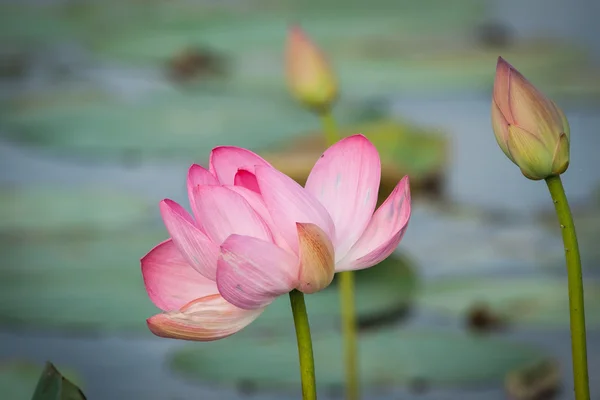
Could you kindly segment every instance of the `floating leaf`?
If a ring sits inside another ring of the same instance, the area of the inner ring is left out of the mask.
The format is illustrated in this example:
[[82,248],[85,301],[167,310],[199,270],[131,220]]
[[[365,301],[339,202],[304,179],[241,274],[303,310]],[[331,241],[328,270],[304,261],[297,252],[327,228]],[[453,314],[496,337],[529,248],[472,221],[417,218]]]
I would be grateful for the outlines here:
[[[419,381],[432,385],[459,386],[469,384],[500,383],[509,371],[543,358],[538,349],[495,339],[477,338],[464,335],[424,331],[404,331],[388,330],[363,335],[360,340],[359,353],[361,382],[366,387],[397,386]],[[297,389],[300,384],[298,367],[296,341],[292,335],[276,338],[259,338],[240,333],[225,340],[185,347],[174,354],[171,364],[175,372],[200,383],[230,386],[242,384],[249,384],[260,389]],[[335,331],[313,337],[314,354],[317,371],[317,384],[322,388],[343,385],[343,372],[342,339]]]
[[[441,168],[445,166],[447,155],[447,140],[438,130],[419,127],[402,121],[387,118],[345,126],[340,128],[342,136],[361,133],[368,137],[378,149],[381,157],[385,175],[393,176],[396,182],[406,174],[417,179],[430,174],[439,172]],[[300,176],[302,172],[306,179],[315,161],[309,162],[309,154],[311,159],[316,159],[326,148],[323,134],[319,131],[308,136],[302,137],[287,145],[281,153],[272,153],[264,155],[279,162],[281,169],[287,168],[294,172],[295,170],[284,163],[282,159],[293,160],[306,158],[306,162],[302,171],[299,164],[296,175]]]
[[[378,149],[382,163],[382,182],[379,194],[380,201],[385,200],[403,176],[409,175],[411,179],[411,189],[414,193],[421,191],[440,192],[443,179],[443,171],[447,161],[448,145],[447,140],[441,133],[412,125],[401,121],[384,118],[373,121],[344,126],[340,129],[343,136],[361,133],[368,137]],[[327,147],[322,132],[318,132],[293,140],[279,151],[260,153],[277,168],[302,184],[305,182],[316,160]]]
[[[255,149],[262,149],[284,141],[317,124],[314,116],[300,108],[283,92],[273,97],[263,97],[248,93],[225,93],[221,92],[197,94],[186,92],[165,91],[134,100],[97,98],[82,102],[76,97],[49,103],[36,101],[34,97],[27,100],[16,98],[4,111],[2,122],[5,127],[3,134],[18,142],[36,146],[71,156],[78,155],[87,159],[116,158],[122,159],[130,155],[142,157],[167,157],[197,161],[199,154],[207,154],[215,146],[228,144]],[[341,120],[350,123],[356,122],[354,106],[340,106],[338,114]]]
[[52,363],[48,362],[45,367],[36,387],[32,400],[86,400],[86,398],[82,391],[74,384],[61,374]]
[[36,5],[2,4],[0,7],[0,37],[4,40],[8,39],[13,41],[38,43],[63,38],[71,32],[68,22],[60,15],[60,11],[55,7],[44,5]]
[[[376,266],[355,272],[356,279],[355,300],[359,324],[367,328],[373,325],[384,324],[406,317],[419,285],[413,266],[406,258],[399,255],[393,255]],[[305,296],[307,308],[310,314],[311,324],[318,328],[331,328],[339,326],[340,320],[340,303],[338,287],[339,275],[336,275],[331,286],[320,292]],[[288,330],[293,329],[288,295],[282,296],[272,303],[260,317],[257,322],[267,330],[284,326],[282,330]]]
[[[144,288],[139,261],[152,247],[167,237],[166,231],[157,230],[128,236],[114,235],[92,239],[72,238],[62,241],[47,241],[32,243],[28,241],[1,242],[0,249],[5,255],[0,273],[0,320],[16,325],[86,331],[95,330],[102,331],[135,330],[147,332],[145,319],[161,311],[153,306]],[[390,258],[381,265],[358,272],[357,293],[357,303],[359,318],[371,316],[387,316],[397,310],[400,314],[413,297],[416,286],[416,278],[413,270],[404,259]],[[332,329],[339,324],[339,296],[334,284],[329,289],[307,297],[308,306],[313,310],[314,328]],[[255,323],[266,332],[278,333],[292,327],[289,301],[285,295],[272,304]]]
[[[344,4],[332,13],[324,12],[323,4],[313,8],[297,5],[291,10],[264,12],[248,16],[246,12],[224,14],[211,22],[194,25],[187,23],[171,23],[167,26],[153,25],[124,34],[100,38],[95,47],[96,51],[108,57],[146,64],[150,62],[164,63],[189,46],[209,46],[232,58],[237,66],[230,78],[231,87],[260,89],[281,87],[284,80],[283,56],[286,25],[292,15],[333,60],[344,89],[344,96],[354,97],[392,95],[402,93],[438,92],[442,90],[487,90],[495,70],[489,66],[495,64],[498,52],[497,47],[476,45],[465,39],[465,26],[474,28],[484,13],[483,4],[477,1],[464,0],[451,5],[437,1],[413,4],[392,5],[402,11],[398,13],[387,13],[391,5],[378,7],[370,4],[368,8],[354,7]],[[600,95],[597,85],[566,86],[562,81],[588,68],[589,62],[585,51],[570,44],[533,40],[525,41],[521,40],[503,47],[503,55],[536,81],[545,83],[548,90],[559,94],[563,92]]]
[[[475,22],[484,10],[478,0],[458,0],[449,7],[439,0],[417,2],[403,1],[379,0],[368,4],[356,2],[352,5],[342,1],[320,2],[296,2],[285,4],[279,2],[259,5],[254,2],[246,2],[241,9],[234,6],[227,12],[214,13],[212,19],[203,19],[200,24],[190,23],[190,14],[202,16],[204,14],[185,7],[170,7],[177,15],[147,24],[145,28],[141,25],[124,35],[109,35],[97,41],[95,49],[102,54],[132,61],[143,61],[164,60],[185,47],[200,42],[236,54],[256,54],[266,50],[280,52],[284,44],[287,24],[291,17],[298,21],[327,48],[343,48],[347,42],[366,36],[398,36],[413,39],[422,36],[461,30],[466,24]],[[396,7],[403,11],[398,13],[388,13],[389,7]],[[235,30],[226,28],[235,25]]]
[[[0,362],[0,384],[1,392],[4,398],[12,400],[31,400],[42,372],[42,366],[36,363],[27,362],[14,360],[16,361],[8,361]],[[77,382],[81,381],[71,372],[67,371],[65,375]]]
[[148,203],[131,195],[125,195],[98,187],[79,189],[46,186],[18,187],[5,186],[0,188],[0,233],[17,236],[22,235],[30,237],[38,235],[43,235],[47,236],[62,233],[78,234],[101,231],[106,232],[122,230],[148,221],[150,207]]
[[[428,308],[456,315],[467,315],[468,310],[474,305],[485,304],[494,312],[499,314],[513,322],[530,325],[554,327],[569,327],[569,317],[568,288],[566,280],[543,277],[503,278],[480,278],[462,277],[443,280],[425,285],[423,291],[419,296],[418,304]],[[588,280],[585,284],[586,321],[588,328],[600,328],[600,283]]]
[[167,237],[166,232],[156,231],[121,237],[113,235],[92,240],[73,238],[68,240],[36,242],[20,241],[2,244],[3,263],[0,272],[0,320],[16,325],[85,331],[94,330],[114,331],[120,329],[130,329],[147,330],[145,319],[157,312],[145,292],[140,268],[139,259],[155,245]]

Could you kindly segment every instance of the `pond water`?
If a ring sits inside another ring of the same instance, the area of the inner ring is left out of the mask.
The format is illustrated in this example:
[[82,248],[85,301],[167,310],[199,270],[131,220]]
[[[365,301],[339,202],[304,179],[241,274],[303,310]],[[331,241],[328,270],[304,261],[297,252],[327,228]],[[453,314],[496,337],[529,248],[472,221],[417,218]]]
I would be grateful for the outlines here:
[[[562,275],[561,242],[557,232],[539,224],[538,214],[553,210],[544,183],[527,181],[498,149],[491,130],[489,118],[489,93],[463,93],[415,98],[396,97],[388,103],[393,113],[416,123],[436,127],[450,139],[450,159],[446,173],[448,204],[442,205],[416,200],[411,224],[400,249],[413,259],[424,282],[435,282],[449,277],[477,275],[499,277],[531,275]],[[135,335],[66,335],[44,330],[15,330],[14,326],[3,324],[0,328],[0,359],[21,358],[39,362],[49,360],[76,370],[85,382],[85,391],[90,400],[146,399],[150,400],[227,399],[262,398],[266,399],[299,398],[298,393],[243,394],[236,390],[191,384],[173,374],[166,363],[168,356],[185,345],[181,342],[159,339],[146,332]],[[141,196],[153,205],[165,197],[184,202],[186,195],[183,177],[188,166],[186,162],[158,163],[143,162],[132,166],[102,165],[60,159],[0,140],[0,184],[53,185],[79,186],[84,185],[110,186]],[[599,212],[600,159],[596,156],[600,145],[600,114],[596,107],[566,104],[564,108],[572,128],[571,166],[563,178],[567,193],[574,207],[583,209],[595,204],[597,216]],[[516,328],[500,335],[506,339],[539,345],[560,362],[565,390],[557,397],[562,400],[571,399],[570,343],[568,328],[556,329]],[[370,390],[365,398],[372,399],[474,400],[479,399],[499,400],[507,398],[500,383],[492,387],[460,390],[433,389],[419,394],[406,390],[384,391]],[[146,84],[154,72],[140,74],[138,70],[94,67],[85,69],[82,74],[126,95],[143,96],[146,90],[160,89],[160,83]],[[452,331],[462,330],[458,319],[417,309],[408,322],[398,326],[399,330],[411,326]],[[600,376],[600,330],[589,330],[590,377]],[[500,2],[494,2],[493,13],[503,20],[509,18]],[[575,33],[576,37],[590,37],[593,27],[588,22]],[[593,399],[600,399],[600,381],[591,378]],[[525,22],[516,18],[513,22],[521,34],[529,34]],[[586,277],[600,277],[595,264],[586,273]],[[557,266],[545,272],[538,268],[540,262]],[[591,256],[593,248],[581,250],[597,264],[599,260]],[[326,392],[322,398],[341,398],[338,394]],[[553,19],[562,14],[557,0]],[[137,260],[132,260],[131,268],[138,268]],[[570,19],[583,18],[581,12]],[[153,217],[159,223],[158,209]]]
[[[416,203],[411,225],[402,245],[421,268],[418,273],[426,279],[437,279],[462,273],[518,275],[538,261],[540,252],[550,251],[555,263],[562,263],[560,238],[552,232],[534,225],[530,212],[551,206],[543,184],[528,182],[498,150],[489,127],[487,98],[464,98],[449,100],[417,100],[397,99],[392,106],[397,113],[419,122],[442,127],[452,140],[452,159],[448,167],[448,192],[451,200],[467,210],[466,216],[435,212],[425,204]],[[4,330],[0,335],[0,358],[25,358],[41,362],[49,359],[76,369],[86,381],[85,389],[90,399],[189,399],[246,398],[235,390],[198,387],[173,376],[165,364],[166,355],[183,344],[144,335],[140,337],[63,337],[55,333]],[[167,195],[182,201],[186,196],[181,176],[187,165],[142,165],[130,168],[76,164],[38,155],[34,152],[4,142],[0,146],[1,183],[55,184],[109,183],[144,196],[154,204]],[[600,122],[598,116],[586,111],[567,110],[573,133],[572,165],[564,180],[573,203],[587,202],[600,179],[600,162],[594,149],[600,148],[597,132]],[[569,349],[568,330],[535,332],[520,330],[507,335],[522,341],[544,345],[562,363],[565,385],[569,387]],[[501,386],[492,389],[434,391],[418,395],[402,392],[369,392],[368,399],[400,398],[439,399],[505,399]],[[591,331],[589,347],[591,377],[600,373],[600,334]],[[505,220],[489,222],[471,214],[485,209],[502,213]],[[434,316],[416,319],[411,324],[430,327],[449,323]],[[265,396],[261,393],[260,398],[295,398],[293,394],[285,395],[280,393]],[[599,381],[594,382],[593,393],[600,393]],[[567,390],[560,399],[571,399]]]

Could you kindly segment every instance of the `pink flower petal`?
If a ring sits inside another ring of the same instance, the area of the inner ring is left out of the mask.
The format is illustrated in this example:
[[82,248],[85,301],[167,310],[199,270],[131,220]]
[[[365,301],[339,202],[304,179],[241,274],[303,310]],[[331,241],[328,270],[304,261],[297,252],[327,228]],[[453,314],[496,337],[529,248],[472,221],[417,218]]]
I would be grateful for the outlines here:
[[499,57],[497,63],[496,71],[493,88],[493,99],[498,107],[499,111],[510,124],[514,124],[515,122],[510,103],[510,96],[511,76],[515,68],[507,62],[501,57]]
[[196,204],[197,224],[207,235],[214,243],[222,244],[231,234],[237,234],[255,237],[268,241],[272,241],[272,235],[267,225],[257,213],[242,196],[226,187],[220,186],[200,186],[195,189],[194,194]]
[[269,304],[277,297],[290,291],[296,286],[299,268],[299,262],[297,257],[272,243],[248,236],[232,235],[221,245],[221,255],[218,261],[217,276],[217,285],[220,293],[228,301],[238,307],[245,309],[255,309],[263,307]]
[[197,272],[186,260],[181,254],[171,239],[157,245],[141,259],[141,268],[145,287],[152,302],[163,311],[177,310],[194,299],[219,293],[216,283]]
[[359,134],[342,139],[325,151],[312,169],[305,186],[307,191],[313,194],[325,207],[331,216],[335,225],[335,236],[334,245],[337,259],[341,260],[362,234],[370,220],[376,207],[381,174],[381,163],[377,149],[367,138]]
[[242,196],[265,222],[272,233],[274,242],[285,250],[292,251],[274,223],[268,210],[260,194],[245,187],[241,186],[226,186],[226,187]]
[[209,169],[218,179],[221,184],[226,185],[233,185],[235,176],[240,168],[249,168],[251,172],[254,165],[262,165],[271,166],[268,162],[258,155],[246,149],[232,146],[221,146],[213,149],[210,155]]
[[263,199],[276,226],[294,252],[298,253],[298,237],[296,223],[313,223],[320,227],[330,238],[334,238],[335,230],[333,222],[328,212],[316,198],[296,182],[284,174],[271,167],[257,166],[255,172]]
[[219,294],[198,298],[177,311],[155,315],[146,321],[151,332],[160,337],[196,341],[212,341],[227,337],[250,325],[265,309],[245,310],[236,307],[226,301]]
[[251,190],[257,193],[260,193],[260,191],[256,177],[253,173],[246,169],[239,169],[235,176],[234,181],[234,186],[241,186]]
[[363,269],[374,265],[384,260],[395,250],[403,236],[410,218],[411,210],[411,201],[408,177],[404,177],[385,201],[374,214],[372,219],[361,237],[344,258],[336,266],[336,272],[347,270]]
[[297,223],[300,250],[299,253],[299,265],[298,284],[297,289],[303,293],[310,294],[323,290],[331,284],[335,273],[335,256],[333,245],[328,237],[318,226],[308,223]]
[[175,245],[181,254],[189,264],[201,274],[209,279],[215,280],[216,276],[216,269],[219,250],[218,246],[211,241],[195,224],[190,215],[177,203],[168,199],[164,199],[160,204],[160,211],[167,230],[172,238]]
[[189,200],[193,210],[195,201],[193,197],[193,192],[194,188],[198,186],[211,185],[220,185],[216,177],[202,166],[194,164],[189,168],[187,180],[187,187]]

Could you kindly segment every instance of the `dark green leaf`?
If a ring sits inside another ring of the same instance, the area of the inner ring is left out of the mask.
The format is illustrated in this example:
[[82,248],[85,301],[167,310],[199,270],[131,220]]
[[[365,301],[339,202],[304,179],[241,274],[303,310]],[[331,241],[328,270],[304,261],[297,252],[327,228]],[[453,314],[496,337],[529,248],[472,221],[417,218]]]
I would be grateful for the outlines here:
[[47,362],[45,367],[39,380],[32,398],[31,400],[86,400],[86,398],[82,391],[74,384],[61,374],[52,363]]

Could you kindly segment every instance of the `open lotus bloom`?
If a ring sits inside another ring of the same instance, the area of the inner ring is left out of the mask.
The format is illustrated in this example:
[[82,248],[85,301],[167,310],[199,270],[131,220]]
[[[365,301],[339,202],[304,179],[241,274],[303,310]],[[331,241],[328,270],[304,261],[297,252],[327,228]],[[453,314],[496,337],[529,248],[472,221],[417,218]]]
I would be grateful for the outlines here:
[[390,255],[399,244],[409,220],[411,207],[408,177],[403,178],[385,202],[375,211],[380,180],[380,160],[376,148],[362,134],[344,138],[324,152],[312,170],[304,188],[251,151],[235,147],[217,147],[211,152],[209,171],[198,165],[190,167],[187,185],[192,214],[173,201],[164,199],[160,204],[161,214],[171,238],[157,245],[140,262],[147,292],[154,304],[165,312],[147,319],[150,330],[158,336],[190,340],[209,341],[226,337],[242,329],[255,320],[274,299],[295,289],[308,293],[319,291],[331,284],[334,272],[367,268],[380,262]]

